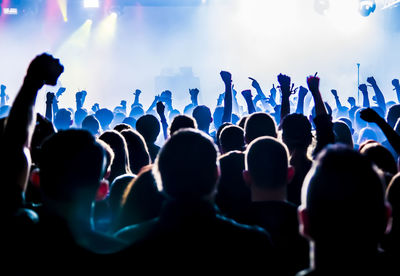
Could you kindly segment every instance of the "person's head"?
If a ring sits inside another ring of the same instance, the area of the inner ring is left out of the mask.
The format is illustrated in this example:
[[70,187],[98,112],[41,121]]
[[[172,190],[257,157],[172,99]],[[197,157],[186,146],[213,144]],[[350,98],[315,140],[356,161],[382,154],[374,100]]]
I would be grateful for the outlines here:
[[277,138],[277,130],[276,125],[274,119],[270,115],[266,113],[257,112],[250,115],[246,121],[245,126],[245,140],[248,145],[255,139],[262,136],[268,136],[272,137]]
[[69,110],[62,108],[64,109],[60,109],[56,114],[54,120],[54,124],[57,130],[64,130],[69,129],[72,124],[72,117],[71,119],[72,114]]
[[290,152],[296,149],[301,149],[306,151],[312,141],[311,124],[305,115],[299,114],[288,114],[283,120],[281,124],[282,132],[282,140],[287,146]]
[[345,117],[340,117],[336,120],[346,123],[346,124],[350,130],[350,131],[352,135],[354,134],[354,130],[352,126],[352,122],[349,118]]
[[288,151],[285,145],[277,140],[276,138],[268,137],[261,137],[252,141],[247,148],[245,158],[245,170],[243,174],[244,179],[249,186],[254,185],[261,189],[266,189],[275,190],[286,189],[286,185],[292,178],[294,174],[294,169],[289,166],[288,155]]
[[203,105],[198,105],[200,106],[195,107],[193,111],[192,115],[195,119],[197,123],[199,129],[207,132],[208,134],[209,127],[211,123],[213,120],[211,116],[211,112],[209,108],[207,106]]
[[197,125],[196,121],[192,117],[185,115],[179,115],[174,117],[169,128],[169,135],[171,136],[177,131],[180,129],[186,128],[190,128],[197,129]]
[[245,129],[245,124],[248,117],[248,115],[244,116],[243,115],[237,123],[237,125],[243,129]]
[[354,97],[350,97],[349,96],[348,101],[351,106],[352,107],[356,105],[356,101]]
[[114,117],[114,115],[112,111],[108,109],[104,108],[100,109],[95,113],[96,118],[97,118],[103,130],[108,130],[109,128],[109,126],[112,121]]
[[88,115],[90,116],[86,116],[86,117],[82,122],[82,129],[84,129],[88,131],[93,135],[95,136],[100,134],[101,130],[99,121],[97,119],[94,115]]
[[333,122],[333,130],[335,138],[335,143],[341,143],[347,145],[351,148],[353,148],[353,141],[351,132],[349,128],[346,123],[342,122],[344,121],[337,121]]
[[216,143],[219,148],[221,147],[220,142],[220,135],[224,128],[225,128],[232,125],[232,123],[228,122],[224,122],[226,123],[221,124],[217,130],[216,133]]
[[159,122],[155,116],[148,114],[139,118],[136,123],[136,130],[142,135],[145,140],[147,144],[153,144],[156,140],[160,132],[160,126]]
[[121,124],[117,124],[114,128],[114,130],[120,133],[125,130],[129,130],[133,129],[130,125],[123,123],[119,123]]
[[47,139],[42,146],[39,165],[40,169],[40,185],[45,201],[50,200],[54,202],[60,202],[74,204],[91,204],[94,200],[101,181],[106,173],[106,156],[103,148],[90,133],[84,130],[67,130],[60,131]]
[[75,112],[74,117],[75,124],[79,129],[81,126],[82,122],[84,119],[88,114],[86,110],[84,109],[79,109]]
[[371,163],[366,157],[355,151],[342,145],[332,145],[323,150],[318,156],[312,168],[305,178],[302,191],[302,204],[299,209],[300,229],[302,234],[315,242],[316,246],[328,248],[335,250],[344,245],[349,249],[359,246],[365,249],[376,250],[378,242],[383,235],[386,229],[389,211],[384,199],[384,192],[382,179]]
[[245,149],[244,133],[243,129],[237,126],[233,125],[229,125],[224,128],[221,132],[220,136],[219,137],[219,141],[222,153],[227,153],[227,152],[236,150],[240,151],[244,151]]
[[140,133],[134,130],[130,129],[131,130],[125,130],[120,133],[124,138],[127,144],[129,155],[129,162],[131,170],[134,174],[138,174],[141,168],[151,163],[151,161],[147,146],[144,139]]
[[136,119],[132,117],[127,117],[121,122],[124,124],[126,124],[132,127],[132,129],[135,129],[136,127]]
[[366,141],[369,140],[373,140],[377,141],[378,140],[377,135],[373,129],[368,127],[365,127],[360,130],[358,139],[357,143],[360,145]]
[[393,128],[394,128],[397,121],[400,117],[400,104],[396,104],[396,105],[391,106],[388,111],[387,116],[387,121],[389,125]]
[[360,144],[359,152],[366,157],[372,162],[380,169],[384,172],[394,175],[397,173],[397,167],[396,162],[393,156],[387,148],[376,142],[368,141],[368,143]]
[[123,121],[126,117],[124,113],[120,112],[116,112],[115,111],[113,120],[111,124],[112,127],[123,122]]
[[219,176],[219,172],[217,162],[217,150],[212,140],[200,131],[191,129],[179,130],[176,134],[175,134],[167,141],[157,157],[153,171],[159,187],[168,197],[180,200],[187,200],[210,199],[214,197]]
[[129,115],[129,117],[131,117],[135,119],[136,120],[138,119],[145,114],[143,108],[141,106],[137,105],[131,107],[131,111]]
[[114,130],[104,131],[98,138],[106,143],[110,146],[114,153],[114,159],[111,165],[111,172],[109,178],[110,184],[117,177],[121,175],[131,173],[130,168],[129,162],[129,158],[126,141],[121,134]]
[[174,109],[170,111],[169,114],[169,121],[172,122],[175,117],[179,115],[180,115],[180,114],[179,110],[175,109]]

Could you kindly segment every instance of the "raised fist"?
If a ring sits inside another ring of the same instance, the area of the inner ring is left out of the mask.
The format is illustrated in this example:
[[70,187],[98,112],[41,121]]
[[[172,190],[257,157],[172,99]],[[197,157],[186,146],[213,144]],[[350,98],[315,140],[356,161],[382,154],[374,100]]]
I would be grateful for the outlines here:
[[379,116],[377,112],[370,108],[367,108],[360,111],[360,115],[361,119],[362,119],[367,122],[374,122],[374,123],[378,121],[378,120],[382,118]]
[[165,107],[165,105],[160,101],[158,102],[157,103],[156,108],[157,112],[160,116],[164,115]]
[[368,93],[368,89],[366,84],[361,84],[359,85],[359,89],[363,94],[367,94]]
[[400,88],[400,84],[398,79],[393,79],[392,81],[392,85],[396,88]]
[[371,84],[372,86],[376,85],[376,79],[375,81],[374,77],[370,76],[372,77],[368,77],[367,80],[367,82]]
[[289,76],[281,74],[279,74],[278,77],[278,81],[280,85],[281,90],[284,96],[285,95],[290,95],[290,88],[291,78]]
[[333,89],[331,91],[332,95],[336,98],[338,97],[337,92],[337,90]]
[[251,90],[243,90],[241,93],[246,100],[249,99],[251,100],[252,98]]
[[319,84],[320,78],[316,76],[316,74],[313,76],[311,76],[307,77],[307,83],[309,90],[313,93],[319,92]]
[[307,95],[308,91],[308,89],[304,88],[306,87],[300,86],[299,89],[299,99],[300,97],[303,98]]
[[43,84],[52,85],[52,86],[56,85],[59,77],[64,70],[64,67],[60,63],[59,59],[56,59],[52,56],[48,54],[44,53],[36,57],[31,63],[28,68],[27,73],[27,77],[34,80],[39,82],[43,82]]
[[353,97],[348,97],[347,102],[348,100],[348,102],[351,106],[351,107],[355,106],[356,102],[355,98]]
[[230,72],[225,71],[221,71],[220,73],[221,77],[225,84],[226,83],[231,83],[232,81],[232,76]]
[[137,88],[133,94],[138,96],[142,93],[141,90],[138,89]]
[[199,89],[195,88],[193,89],[189,89],[189,93],[192,98],[198,97],[197,96],[199,93]]
[[127,102],[124,100],[122,100],[120,104],[121,104],[122,107],[126,108],[126,106]]
[[53,103],[55,96],[56,95],[52,92],[47,92],[46,97],[46,102],[49,103]]
[[92,111],[95,112],[97,112],[100,108],[99,109],[99,105],[100,104],[96,103],[92,106]]
[[273,83],[273,86],[270,90],[270,94],[275,98],[277,90],[276,89]]

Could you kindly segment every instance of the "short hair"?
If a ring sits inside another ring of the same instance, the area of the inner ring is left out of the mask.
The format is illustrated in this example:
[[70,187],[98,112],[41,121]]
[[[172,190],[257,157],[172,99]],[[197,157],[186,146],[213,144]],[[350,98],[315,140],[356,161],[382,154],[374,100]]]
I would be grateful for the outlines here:
[[307,208],[310,235],[315,242],[322,240],[326,241],[333,238],[337,238],[356,241],[368,240],[377,242],[383,234],[386,228],[384,192],[382,179],[369,160],[358,152],[342,145],[337,144],[328,146],[318,154],[316,161],[304,180],[302,192],[302,204]]
[[245,148],[244,134],[244,130],[241,128],[237,126],[233,125],[228,125],[222,130],[220,135],[219,136],[219,142],[222,149],[226,152],[232,151],[235,150],[243,151]]
[[222,133],[223,129],[234,124],[230,123],[231,122],[224,122],[224,123],[220,125],[218,129],[216,131],[216,135],[215,140],[218,147],[220,147],[220,134]]
[[333,130],[335,138],[335,143],[341,143],[350,146],[352,149],[353,147],[353,140],[350,128],[348,126],[345,122],[341,121],[337,121],[333,122]]
[[277,138],[277,134],[276,125],[274,119],[269,114],[261,112],[257,112],[250,115],[246,121],[245,126],[245,134],[246,142],[249,143],[255,139],[262,136],[268,136],[272,137]]
[[217,150],[212,140],[200,131],[192,129],[183,129],[174,134],[164,145],[156,159],[153,171],[158,184],[159,190],[161,190],[170,197],[178,199],[199,198],[211,195],[216,191],[216,187],[217,179],[215,175],[217,167]]
[[103,129],[109,126],[114,118],[114,114],[111,110],[104,108],[97,110],[95,114],[95,115]]
[[137,131],[141,134],[147,143],[154,143],[156,140],[160,132],[160,125],[158,119],[154,116],[150,114],[148,114],[139,118],[136,123],[136,127]]
[[178,115],[174,117],[169,128],[170,136],[171,136],[177,131],[180,129],[185,128],[191,128],[195,129],[197,128],[197,124],[195,120],[191,117],[186,115]]
[[114,128],[114,130],[120,133],[125,130],[128,130],[133,129],[131,125],[124,123],[121,123],[117,124]]
[[144,139],[140,133],[134,130],[130,129],[129,130],[125,130],[120,133],[124,138],[127,144],[129,159],[130,166],[131,170],[134,174],[138,174],[141,168],[151,163],[150,155],[146,144]]
[[397,167],[396,162],[393,156],[389,150],[377,142],[369,142],[361,146],[359,150],[361,152],[360,153],[364,155],[380,169],[385,172],[395,175],[397,172]]
[[98,188],[100,180],[104,175],[106,162],[106,158],[104,149],[88,131],[72,129],[70,130],[60,131],[47,139],[42,146],[39,165],[40,169],[41,189],[46,197],[54,200],[63,201],[71,201],[76,200],[82,195],[88,196],[93,201]]
[[86,116],[84,120],[82,122],[82,129],[84,129],[88,131],[93,135],[96,135],[100,133],[101,131],[100,123],[94,115],[88,115],[90,116]]
[[265,188],[276,189],[284,187],[287,182],[287,175],[289,163],[288,160],[288,151],[285,145],[277,140],[276,138],[268,137],[261,137],[252,141],[246,150],[245,161],[245,165],[253,180],[255,185]]
[[283,142],[287,145],[290,150],[301,147],[302,148],[307,148],[311,144],[312,140],[312,128],[311,124],[307,118],[307,117],[302,114],[288,114],[283,120],[281,124],[282,132],[282,138]]

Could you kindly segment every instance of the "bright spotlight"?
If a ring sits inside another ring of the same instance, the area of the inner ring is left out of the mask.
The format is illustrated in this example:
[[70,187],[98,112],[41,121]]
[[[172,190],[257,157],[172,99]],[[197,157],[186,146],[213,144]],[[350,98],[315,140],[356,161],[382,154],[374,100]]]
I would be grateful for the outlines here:
[[99,0],[84,0],[83,4],[84,8],[99,8],[100,5]]
[[360,14],[365,17],[369,16],[370,14],[374,12],[376,8],[376,4],[375,0],[360,0],[359,9]]

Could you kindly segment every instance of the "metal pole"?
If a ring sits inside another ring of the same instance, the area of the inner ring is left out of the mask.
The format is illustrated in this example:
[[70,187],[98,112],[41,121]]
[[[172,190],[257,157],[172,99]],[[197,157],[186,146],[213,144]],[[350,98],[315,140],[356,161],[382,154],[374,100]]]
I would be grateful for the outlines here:
[[359,94],[360,90],[359,92],[360,80],[360,63],[357,63],[358,71],[358,80],[357,93],[358,97],[357,102],[358,100],[358,104],[360,107],[360,92]]

